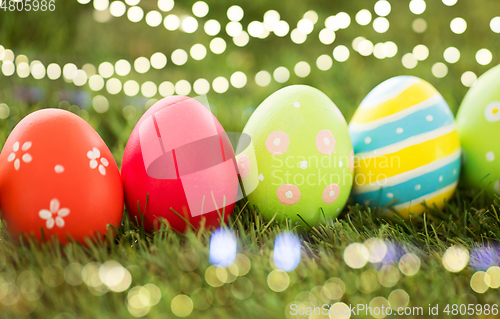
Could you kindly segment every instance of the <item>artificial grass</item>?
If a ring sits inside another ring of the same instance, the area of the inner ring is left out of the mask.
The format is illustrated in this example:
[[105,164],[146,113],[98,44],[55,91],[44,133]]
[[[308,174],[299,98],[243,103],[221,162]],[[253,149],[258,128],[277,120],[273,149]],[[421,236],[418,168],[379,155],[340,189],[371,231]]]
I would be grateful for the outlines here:
[[[428,208],[422,216],[411,216],[410,220],[403,220],[398,217],[380,217],[377,210],[349,205],[337,220],[315,227],[283,221],[264,221],[253,204],[238,203],[227,227],[233,229],[238,239],[238,255],[236,264],[225,269],[209,265],[209,248],[210,231],[203,228],[197,231],[189,230],[184,234],[174,233],[165,223],[158,232],[146,233],[143,227],[133,225],[125,213],[120,229],[114,233],[110,231],[102,242],[88,242],[87,247],[73,242],[64,247],[56,243],[40,245],[25,239],[20,245],[15,245],[2,233],[0,251],[0,318],[126,318],[143,315],[149,318],[173,318],[188,314],[188,318],[327,318],[317,309],[316,316],[291,315],[297,307],[320,307],[342,302],[348,305],[384,303],[383,296],[394,304],[405,303],[405,291],[409,297],[408,307],[423,307],[423,315],[409,315],[404,318],[449,317],[443,311],[448,303],[451,317],[452,304],[497,304],[500,299],[499,290],[489,288],[485,293],[477,293],[471,288],[470,279],[480,265],[476,264],[457,273],[448,272],[442,264],[442,255],[450,245],[459,244],[470,250],[479,245],[494,245],[500,237],[499,218],[500,203],[498,199],[489,199],[482,193],[469,190],[459,190],[445,209]],[[403,275],[397,261],[382,269],[380,265],[369,263],[361,269],[353,269],[346,265],[343,256],[344,249],[351,243],[362,242],[370,238],[380,238],[391,242],[398,247],[398,257],[411,252],[422,261],[418,272],[412,276]],[[301,260],[297,268],[286,275],[282,272],[273,270],[272,253],[276,236],[286,230],[298,233],[302,243]],[[112,292],[99,278],[106,280],[106,271],[113,267],[122,268],[110,260],[117,262],[127,269],[131,276],[131,284],[122,292]],[[440,304],[439,316],[428,315],[428,308]],[[372,318],[362,311],[358,317],[352,314],[351,318]],[[483,315],[462,317],[495,318],[499,316]]]

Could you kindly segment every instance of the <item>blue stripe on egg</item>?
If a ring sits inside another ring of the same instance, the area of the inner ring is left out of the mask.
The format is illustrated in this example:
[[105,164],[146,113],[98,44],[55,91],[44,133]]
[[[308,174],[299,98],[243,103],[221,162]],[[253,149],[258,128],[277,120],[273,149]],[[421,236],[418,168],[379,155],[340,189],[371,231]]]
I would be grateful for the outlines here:
[[[451,124],[454,122],[453,116],[444,99],[441,98],[438,102],[424,109],[414,112],[399,120],[382,125],[371,130],[363,131],[350,131],[351,139],[354,146],[355,144],[355,153],[361,153],[371,151],[403,141],[411,137],[424,133],[432,131]],[[371,142],[368,145],[364,142],[368,137]],[[383,136],[383,138],[375,138],[378,136]],[[392,132],[392,134],[387,134],[387,132]]]
[[397,204],[400,204],[408,202],[437,191],[456,182],[461,162],[460,156],[457,159],[450,163],[433,171],[398,184],[391,186],[381,188],[381,189],[364,193],[354,194],[355,201],[359,203],[365,203],[369,201],[380,206],[384,206],[397,199]]

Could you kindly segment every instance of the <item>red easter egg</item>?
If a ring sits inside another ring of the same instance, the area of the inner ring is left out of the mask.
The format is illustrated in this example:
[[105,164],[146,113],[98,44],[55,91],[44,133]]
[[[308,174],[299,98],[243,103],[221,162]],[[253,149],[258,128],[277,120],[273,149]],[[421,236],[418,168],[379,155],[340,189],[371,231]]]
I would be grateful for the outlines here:
[[108,224],[119,227],[123,211],[123,192],[118,168],[110,151],[99,135],[87,122],[70,112],[58,109],[43,109],[30,114],[18,123],[9,136],[0,155],[0,207],[3,213],[2,218],[9,232],[16,241],[19,234],[33,234],[37,240],[49,239],[56,235],[61,243],[67,243],[68,235],[75,240],[84,243],[85,237],[95,238],[97,231],[101,236],[106,233]]
[[171,96],[158,101],[142,116],[132,132],[126,146],[122,164],[122,180],[124,188],[126,208],[133,221],[141,223],[143,218],[145,228],[149,231],[160,227],[159,218],[165,218],[176,231],[184,232],[188,226],[186,221],[197,229],[204,218],[206,227],[213,227],[219,225],[221,216],[227,217],[231,214],[238,196],[238,186],[237,167],[230,141],[216,118],[203,104],[192,98],[181,96]]

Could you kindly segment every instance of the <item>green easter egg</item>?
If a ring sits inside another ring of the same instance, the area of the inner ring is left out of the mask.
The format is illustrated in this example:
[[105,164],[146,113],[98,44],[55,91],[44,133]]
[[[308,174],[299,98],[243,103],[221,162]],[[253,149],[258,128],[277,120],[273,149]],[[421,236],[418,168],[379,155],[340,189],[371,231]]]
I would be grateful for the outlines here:
[[469,187],[482,188],[487,186],[487,192],[492,195],[496,193],[500,196],[500,145],[499,141],[500,137],[500,64],[480,76],[476,83],[471,87],[462,102],[457,115],[457,120],[458,130],[464,154],[463,179],[464,185]]
[[252,205],[256,205],[265,218],[269,221],[274,215],[278,220],[287,217],[294,221],[301,221],[301,216],[309,225],[317,225],[327,219],[336,217],[347,202],[353,181],[353,149],[344,117],[335,104],[322,92],[312,87],[304,85],[292,85],[279,90],[264,100],[251,116],[243,131],[250,136],[252,145],[239,155],[238,164],[245,172],[242,176],[244,188]]

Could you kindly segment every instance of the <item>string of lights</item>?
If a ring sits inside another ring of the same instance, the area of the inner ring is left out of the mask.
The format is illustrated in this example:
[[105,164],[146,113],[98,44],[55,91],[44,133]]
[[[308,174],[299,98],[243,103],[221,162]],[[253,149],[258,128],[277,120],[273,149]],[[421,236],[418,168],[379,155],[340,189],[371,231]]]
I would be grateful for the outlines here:
[[[46,76],[52,80],[57,80],[62,76],[65,81],[79,87],[88,84],[92,91],[101,91],[105,86],[108,93],[114,95],[122,92],[128,96],[135,96],[140,93],[147,98],[151,98],[158,94],[165,97],[173,94],[188,95],[193,91],[197,94],[207,94],[211,86],[214,92],[222,94],[228,90],[230,84],[237,89],[243,88],[247,83],[247,75],[240,71],[235,72],[228,78],[221,76],[216,77],[210,82],[202,77],[191,83],[183,78],[176,83],[165,81],[158,85],[150,80],[140,84],[134,80],[122,82],[117,76],[128,76],[133,69],[139,74],[146,74],[153,69],[162,70],[167,64],[167,56],[161,52],[154,53],[150,58],[140,57],[132,62],[122,59],[113,64],[105,61],[97,67],[88,63],[80,69],[73,63],[67,63],[62,67],[55,63],[51,63],[46,67],[41,61],[35,60],[30,63],[28,58],[24,55],[15,56],[13,51],[0,46],[0,57],[2,73],[7,77],[16,73],[21,78],[26,78],[31,74],[33,78],[41,80]],[[286,36],[289,32],[289,23],[280,19],[280,15],[275,9],[265,12],[263,22],[255,21],[250,22],[245,33],[240,22],[244,15],[243,9],[238,6],[232,6],[226,11],[230,21],[226,26],[226,32],[237,46],[246,46],[249,41],[249,35],[258,39],[263,39],[273,32],[278,36]],[[198,30],[198,21],[193,17],[186,17],[181,20],[177,15],[169,14],[164,19],[161,13],[153,10],[146,14],[146,23],[152,27],[159,26],[163,20],[166,28],[171,31],[180,30],[190,34]],[[395,57],[399,49],[393,41],[374,43],[361,36],[352,40],[352,49],[363,56],[373,55],[379,59]],[[134,17],[134,8],[138,8],[140,0],[114,1],[110,4],[108,0],[94,0],[95,11],[108,11],[113,17],[119,17],[128,12],[127,16],[132,23],[142,21],[143,13]],[[319,33],[319,41],[328,46],[335,41],[335,31],[349,27],[351,19],[347,13],[341,12],[325,19],[325,27]],[[290,37],[295,44],[304,43],[318,21],[318,14],[310,9],[297,24],[297,28],[290,31]],[[257,85],[264,87],[270,84],[272,78],[279,83],[286,83],[290,77],[290,70],[284,66],[276,67],[272,74],[265,70],[257,72],[254,78]],[[373,20],[373,27],[376,32],[383,33],[389,29],[389,21],[385,18],[391,11],[391,4],[385,0],[378,0],[373,7],[378,17]],[[401,63],[407,69],[414,69],[420,61],[425,61],[429,55],[429,49],[423,44],[417,44],[412,51],[402,56]],[[189,55],[184,49],[178,48],[171,53],[171,60],[174,65],[182,66],[188,61]],[[346,62],[351,52],[346,45],[338,45],[333,49],[332,56],[338,62]],[[208,50],[203,44],[196,43],[188,52],[194,60],[202,60],[206,57]],[[221,23],[211,18],[205,22],[204,29],[208,36],[217,36],[221,29]],[[223,38],[216,37],[211,40],[209,48],[215,54],[221,54],[226,50],[227,44]],[[301,78],[307,77],[311,71],[311,67],[307,61],[299,61],[293,68],[294,73]],[[485,48],[478,50],[475,57],[478,64],[487,65],[493,60],[492,52]],[[331,55],[323,54],[316,59],[316,65],[319,70],[326,71],[332,67],[333,61]],[[443,54],[444,60],[451,65],[460,59],[460,51],[455,47],[448,47]],[[462,34],[467,28],[466,21],[458,16],[451,21],[450,28],[453,33]],[[209,13],[209,6],[203,1],[197,1],[192,8],[193,14],[200,19]],[[373,19],[370,10],[362,9],[355,16],[356,22],[362,26],[368,25]],[[436,62],[432,67],[432,74],[439,79],[448,74],[448,66],[442,62]],[[411,12],[416,15],[422,14],[426,8],[425,0],[411,0],[409,7]],[[465,71],[460,78],[463,86],[471,86],[478,77],[471,71]],[[426,21],[418,17],[412,24],[413,31],[423,33],[427,27]],[[159,0],[158,7],[161,11],[168,12],[174,8],[174,0]],[[500,33],[500,17],[494,17],[489,24],[493,32]],[[444,5],[451,6],[455,4],[457,0],[443,0]],[[87,4],[91,0],[77,0],[82,4]],[[127,11],[126,4],[130,6]]]

